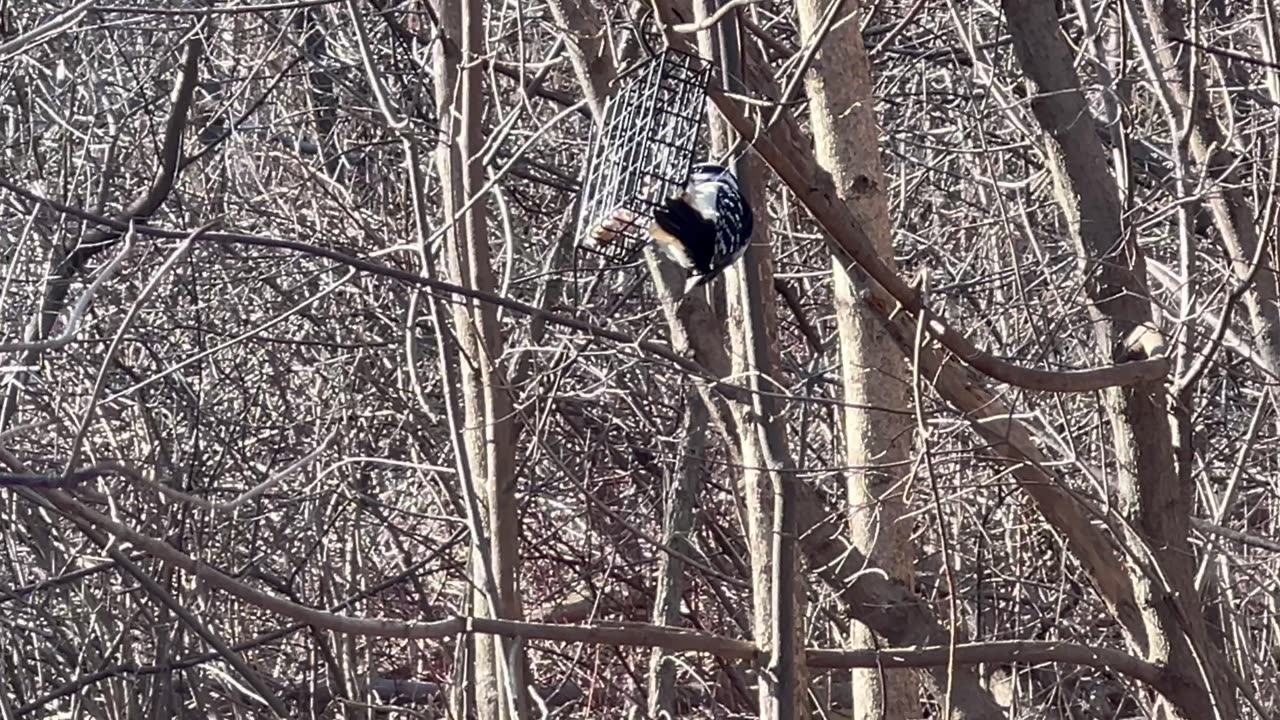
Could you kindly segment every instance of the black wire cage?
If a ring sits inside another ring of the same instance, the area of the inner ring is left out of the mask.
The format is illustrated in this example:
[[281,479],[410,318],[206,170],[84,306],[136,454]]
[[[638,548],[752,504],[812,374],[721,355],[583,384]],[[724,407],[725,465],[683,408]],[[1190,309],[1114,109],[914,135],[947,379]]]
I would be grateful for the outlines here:
[[702,58],[674,49],[665,49],[640,64],[618,82],[618,90],[607,102],[603,125],[594,132],[582,186],[576,237],[578,247],[604,257],[608,262],[626,263],[644,246],[654,211],[665,199],[683,192],[691,165],[695,161],[706,113],[705,103],[712,66]]

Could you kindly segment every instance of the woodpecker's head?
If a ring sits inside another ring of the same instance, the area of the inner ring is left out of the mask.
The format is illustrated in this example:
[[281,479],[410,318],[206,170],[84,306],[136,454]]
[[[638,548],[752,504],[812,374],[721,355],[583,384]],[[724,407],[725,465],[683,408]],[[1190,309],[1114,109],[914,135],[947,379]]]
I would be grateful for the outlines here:
[[711,163],[700,163],[694,165],[690,170],[688,183],[691,187],[705,182],[716,181],[723,182],[737,188],[736,177],[722,165]]

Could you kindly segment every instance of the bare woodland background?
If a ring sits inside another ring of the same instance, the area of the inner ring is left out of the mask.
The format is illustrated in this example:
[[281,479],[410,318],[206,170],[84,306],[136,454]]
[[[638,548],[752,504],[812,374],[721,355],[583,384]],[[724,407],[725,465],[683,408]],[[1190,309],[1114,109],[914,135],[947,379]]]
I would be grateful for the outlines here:
[[[1280,369],[1275,237],[1280,99],[1278,12],[1271,0],[1027,0],[738,1],[724,14],[701,1],[304,0],[266,3],[78,3],[0,0],[0,584],[0,718],[390,717],[1267,718],[1280,712],[1275,378]],[[707,298],[673,299],[671,269],[648,257],[608,274],[574,273],[572,226],[590,131],[617,72],[666,42],[721,59],[706,142],[723,153],[742,130],[755,144],[739,165],[757,207],[756,246]],[[1167,353],[1154,361],[1123,355],[1116,340],[1147,321],[1163,328]]]

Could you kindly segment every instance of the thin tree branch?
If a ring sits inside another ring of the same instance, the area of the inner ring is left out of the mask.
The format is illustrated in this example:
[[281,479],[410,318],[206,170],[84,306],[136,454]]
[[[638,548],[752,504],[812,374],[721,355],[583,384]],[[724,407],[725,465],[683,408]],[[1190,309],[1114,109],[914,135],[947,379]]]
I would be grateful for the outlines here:
[[954,663],[965,665],[984,663],[1017,663],[1021,664],[1060,663],[1115,671],[1142,682],[1157,690],[1164,688],[1169,680],[1162,668],[1120,650],[1053,641],[1030,641],[1015,640],[965,643],[959,645],[885,649],[879,650],[807,649],[808,665],[813,668],[836,669],[875,667],[882,666],[887,669],[943,666],[951,662],[954,651]]
[[0,44],[0,61],[6,62],[12,60],[12,54],[19,53],[27,49],[34,43],[46,41],[61,31],[78,22],[95,0],[83,0],[42,24],[19,36]]
[[[374,618],[359,618],[312,608],[259,591],[183,553],[167,543],[144,535],[94,510],[65,492],[53,490],[45,496],[63,511],[108,532],[242,600],[293,619],[333,631],[365,636],[419,639],[442,639],[468,632],[553,641],[664,648],[671,651],[704,652],[728,659],[757,660],[758,652],[754,644],[718,635],[643,623],[603,623],[588,625],[567,625],[459,616],[437,621],[421,622]],[[1054,642],[1007,641],[878,650],[806,649],[807,662],[813,668],[890,667],[933,667],[946,665],[954,648],[956,663],[966,665],[993,662],[1041,663],[1058,662],[1115,670],[1160,690],[1168,683],[1162,669],[1118,650]]]
[[[49,280],[36,317],[32,321],[25,341],[32,342],[47,337],[65,305],[67,295],[74,279],[92,257],[114,244],[115,235],[128,229],[130,221],[147,218],[155,212],[168,197],[174,187],[182,154],[183,136],[197,81],[199,61],[205,51],[203,41],[194,32],[186,41],[179,78],[173,90],[170,111],[166,120],[159,156],[160,162],[149,188],[115,217],[110,229],[103,229],[90,233],[62,258],[55,257]],[[0,429],[6,427],[15,410],[21,382],[13,382],[0,409]],[[40,350],[28,350],[16,365],[23,367],[33,366],[40,355]]]
[[[720,379],[700,364],[657,342],[636,339],[626,334],[518,301],[441,280],[432,279],[407,271],[358,258],[341,251],[303,242],[247,234],[220,232],[206,232],[199,237],[198,241],[240,244],[290,250],[340,263],[358,271],[396,280],[409,285],[463,298],[492,303],[517,313],[601,339],[636,348],[674,364],[684,371],[709,383],[713,389],[728,399],[744,402],[749,389]],[[81,218],[122,230],[127,229],[127,223],[71,207],[29,192],[0,177],[0,188],[26,199]],[[138,235],[171,239],[182,239],[187,233],[150,226],[137,226]]]
[[[789,143],[784,146],[775,144],[775,131],[760,132],[738,109],[726,93],[714,88],[712,98],[726,119],[741,133],[752,140],[752,145],[823,229],[825,241],[842,261],[857,264],[878,284],[868,292],[889,296],[898,307],[914,316],[919,316],[927,309],[921,295],[880,260],[871,241],[848,209],[839,199],[830,175],[815,164],[809,150]],[[1033,390],[1069,393],[1092,392],[1103,388],[1155,381],[1167,376],[1171,365],[1166,358],[1157,358],[1090,369],[1050,370],[1022,367],[979,349],[965,336],[930,311],[926,331],[965,363],[995,380]]]

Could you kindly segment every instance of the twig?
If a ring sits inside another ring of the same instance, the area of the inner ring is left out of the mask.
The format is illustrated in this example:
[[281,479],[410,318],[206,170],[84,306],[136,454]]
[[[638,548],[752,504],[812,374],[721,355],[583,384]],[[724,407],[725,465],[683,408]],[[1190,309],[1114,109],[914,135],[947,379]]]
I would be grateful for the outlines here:
[[32,43],[47,40],[56,33],[63,30],[77,22],[96,0],[82,0],[81,2],[27,32],[0,45],[0,62],[11,60],[11,55],[24,51]]
[[22,487],[48,489],[59,488],[69,488],[85,482],[91,481],[109,474],[112,471],[101,468],[86,468],[69,473],[57,474],[47,474],[16,472],[0,472],[0,487]]
[[1014,640],[965,643],[955,645],[873,650],[867,649],[811,649],[807,651],[809,666],[813,668],[836,669],[883,666],[889,668],[935,667],[950,663],[953,652],[955,664],[968,665],[991,662],[1029,664],[1050,662],[1071,664],[1115,671],[1140,681],[1158,690],[1168,689],[1169,683],[1163,670],[1156,665],[1116,649],[1050,641],[1033,641]]
[[[883,261],[871,240],[846,205],[840,199],[830,174],[818,166],[810,150],[787,138],[799,135],[790,128],[795,124],[790,118],[780,127],[775,121],[787,115],[785,102],[776,108],[769,122],[762,126],[753,125],[735,106],[729,92],[735,89],[714,84],[709,89],[710,96],[722,115],[742,138],[749,138],[754,149],[808,211],[824,232],[822,236],[838,258],[861,267],[876,283],[869,291],[878,301],[867,303],[885,317],[895,305],[919,318],[925,307],[921,295]],[[931,318],[924,326],[930,335],[967,364],[993,379],[1026,389],[1069,393],[1092,392],[1106,387],[1123,386],[1160,380],[1169,374],[1170,362],[1164,358],[1156,358],[1091,369],[1069,370],[1050,370],[1022,367],[979,349],[963,334],[940,319],[936,313],[930,313]],[[688,46],[688,41],[679,35],[667,35],[669,41]]]
[[[810,213],[824,231],[824,238],[837,256],[862,268],[879,286],[868,291],[880,300],[869,304],[886,317],[895,304],[914,316],[920,316],[925,307],[922,297],[881,260],[870,239],[838,196],[830,176],[812,162],[812,153],[793,144],[777,145],[771,132],[754,138],[753,147]],[[932,313],[930,317],[925,326],[928,333],[965,363],[993,379],[1026,389],[1068,393],[1092,392],[1103,388],[1155,381],[1168,376],[1169,362],[1164,357],[1090,369],[1054,370],[1022,367],[979,349],[964,335]],[[755,128],[717,88],[710,93],[722,115],[740,132],[752,136]]]
[[[66,298],[74,278],[91,258],[112,244],[114,231],[121,232],[128,230],[132,220],[150,217],[168,197],[181,170],[182,140],[198,77],[199,62],[204,53],[204,43],[194,33],[186,42],[178,81],[173,88],[171,106],[165,124],[158,166],[147,190],[135,199],[108,224],[112,230],[98,230],[81,239],[76,247],[59,260],[52,273],[28,335],[28,341],[38,341],[50,333],[54,320],[65,306]],[[0,408],[0,428],[5,427],[17,409],[18,393],[25,375],[20,373],[16,382],[10,384]],[[34,366],[39,357],[41,350],[27,350],[16,364],[23,367]]]
[[[155,273],[131,306],[117,330],[110,346],[100,364],[96,380],[82,415],[68,453],[64,473],[70,471],[77,463],[82,442],[105,383],[107,373],[130,325],[140,309],[144,305],[161,281],[178,261],[184,257],[189,249],[194,238],[212,226],[215,222],[210,222],[199,228],[181,242]],[[136,233],[132,224],[126,238],[126,244],[118,259],[123,259],[132,247]]]
[[[362,272],[397,280],[409,286],[494,304],[520,314],[604,340],[635,348],[670,362],[682,370],[711,384],[712,388],[728,399],[740,402],[750,391],[746,388],[720,379],[700,364],[657,342],[637,339],[623,333],[515,300],[355,257],[341,251],[303,242],[240,233],[208,232],[196,239],[205,242],[221,242],[289,250],[333,261],[351,268],[352,272]],[[72,207],[43,197],[21,188],[0,175],[0,187],[23,198],[81,218],[114,228],[127,229],[127,223]],[[147,225],[136,228],[140,235],[160,238],[179,239],[188,234]]]
[[66,320],[62,332],[56,337],[41,340],[19,341],[7,343],[0,343],[0,352],[40,352],[64,347],[76,338],[81,323],[89,305],[99,291],[117,272],[134,247],[135,234],[131,228],[124,238],[124,246],[99,274],[77,300]]
[[[703,652],[729,659],[754,660],[759,655],[756,647],[748,642],[713,634],[642,623],[623,622],[570,625],[458,616],[430,622],[354,617],[312,608],[256,590],[160,541],[137,532],[59,491],[51,491],[47,496],[58,508],[73,514],[186,571],[217,588],[260,607],[332,631],[365,636],[419,639],[442,639],[466,632],[562,642],[576,642],[623,646],[660,647],[668,650]],[[945,665],[953,651],[955,664],[967,665],[994,661],[1028,663],[1059,662],[1114,670],[1161,690],[1167,689],[1166,675],[1159,667],[1118,650],[1054,642],[1005,641],[876,650],[806,649],[807,663],[810,667],[832,669],[859,667],[935,667]]]
[[725,18],[727,14],[740,7],[758,4],[763,0],[730,0],[718,8],[714,13],[699,21],[691,23],[682,23],[671,26],[671,30],[678,33],[688,34],[710,29]]
[[280,698],[267,684],[259,671],[249,665],[241,654],[232,650],[224,638],[214,632],[185,605],[177,599],[148,573],[140,567],[114,542],[115,538],[92,526],[89,520],[72,514],[68,517],[94,543],[105,550],[112,560],[129,575],[136,579],[141,586],[156,602],[165,607],[207,644],[252,688],[252,693],[245,689],[246,694],[271,709],[277,718],[289,718],[288,710]]
[[1169,32],[1164,35],[1170,41],[1195,48],[1211,54],[1240,61],[1248,64],[1271,69],[1280,69],[1280,63],[1254,57],[1245,53],[1226,49],[1216,48],[1180,35],[1173,32]]

